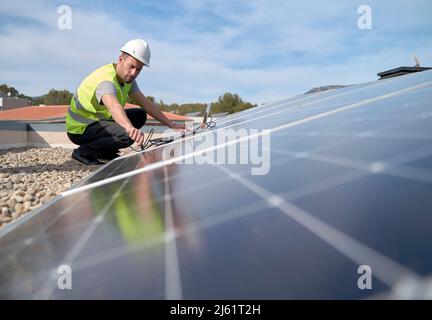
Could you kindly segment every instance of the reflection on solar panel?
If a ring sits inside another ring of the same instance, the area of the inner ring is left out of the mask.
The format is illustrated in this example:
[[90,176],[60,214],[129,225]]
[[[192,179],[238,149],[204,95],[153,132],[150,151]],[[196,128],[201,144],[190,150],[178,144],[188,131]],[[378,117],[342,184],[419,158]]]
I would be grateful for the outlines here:
[[[81,298],[203,299],[376,298],[431,298],[432,250],[432,113],[432,70],[420,73],[308,95],[304,95],[247,110],[218,120],[216,127],[143,153],[124,157],[111,162],[84,183],[68,192],[30,217],[1,232],[0,298],[49,298],[58,299]],[[213,151],[226,152],[234,149],[238,157],[248,141],[265,135],[263,129],[269,129],[271,146],[261,143],[261,151],[270,153],[269,171],[262,175],[251,174],[254,163],[223,164],[209,158]],[[229,138],[221,142],[217,140],[218,133],[228,129],[254,131],[254,136]],[[62,265],[70,266],[72,289],[61,289]],[[207,138],[218,141],[216,145],[204,148],[194,143]],[[203,154],[209,161],[200,164],[190,159]],[[175,151],[180,148],[187,150],[180,154]]]

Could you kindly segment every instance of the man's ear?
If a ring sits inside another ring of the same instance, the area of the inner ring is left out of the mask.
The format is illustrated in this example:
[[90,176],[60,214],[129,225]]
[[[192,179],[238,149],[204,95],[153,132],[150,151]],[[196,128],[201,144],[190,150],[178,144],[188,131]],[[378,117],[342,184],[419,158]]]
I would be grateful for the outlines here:
[[123,52],[121,52],[119,56],[119,62],[122,62],[126,60],[127,56],[127,54]]

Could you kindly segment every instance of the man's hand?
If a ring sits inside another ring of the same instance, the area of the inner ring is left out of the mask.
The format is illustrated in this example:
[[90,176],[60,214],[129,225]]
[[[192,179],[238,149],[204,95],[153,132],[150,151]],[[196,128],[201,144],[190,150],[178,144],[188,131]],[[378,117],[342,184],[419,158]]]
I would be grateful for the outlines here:
[[184,137],[188,132],[192,132],[191,128],[186,127],[185,125],[182,125],[174,123],[171,125],[171,129],[182,132],[182,136]]
[[144,135],[142,131],[141,130],[134,127],[130,127],[127,129],[126,130],[130,138],[134,141],[140,146],[143,144],[144,140]]
[[184,126],[186,125],[182,125],[174,123],[171,126],[172,129],[179,131],[184,131],[188,129]]

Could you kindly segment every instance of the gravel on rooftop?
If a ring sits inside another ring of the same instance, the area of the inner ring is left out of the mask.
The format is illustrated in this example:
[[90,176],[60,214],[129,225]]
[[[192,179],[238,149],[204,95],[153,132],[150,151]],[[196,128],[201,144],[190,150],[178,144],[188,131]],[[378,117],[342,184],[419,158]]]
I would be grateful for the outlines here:
[[68,189],[82,179],[101,166],[86,166],[76,161],[71,158],[72,149],[56,148],[41,148],[25,147],[23,148],[0,149],[0,228],[30,211],[40,206],[62,192]]

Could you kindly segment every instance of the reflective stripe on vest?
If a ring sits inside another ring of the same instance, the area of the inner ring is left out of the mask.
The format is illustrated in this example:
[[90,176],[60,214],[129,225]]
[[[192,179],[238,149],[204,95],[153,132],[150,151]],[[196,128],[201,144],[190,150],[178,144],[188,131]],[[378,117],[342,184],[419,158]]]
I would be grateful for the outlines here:
[[92,123],[96,121],[83,117],[76,113],[72,111],[70,106],[69,105],[68,112],[69,116],[74,120],[81,123],[87,124],[87,125]]
[[77,93],[76,92],[73,96],[73,97],[75,100],[75,104],[76,108],[82,111],[86,111],[86,109],[84,107],[79,101]]
[[[75,104],[75,105],[78,110],[86,112],[87,111],[84,106],[80,103],[76,93],[73,96],[73,97]],[[97,112],[96,114],[95,112],[96,117],[100,120],[108,120],[111,118],[106,118],[104,115]],[[69,105],[69,110],[71,110],[71,108]],[[83,116],[82,118],[84,118]],[[81,120],[80,122],[82,122]]]

